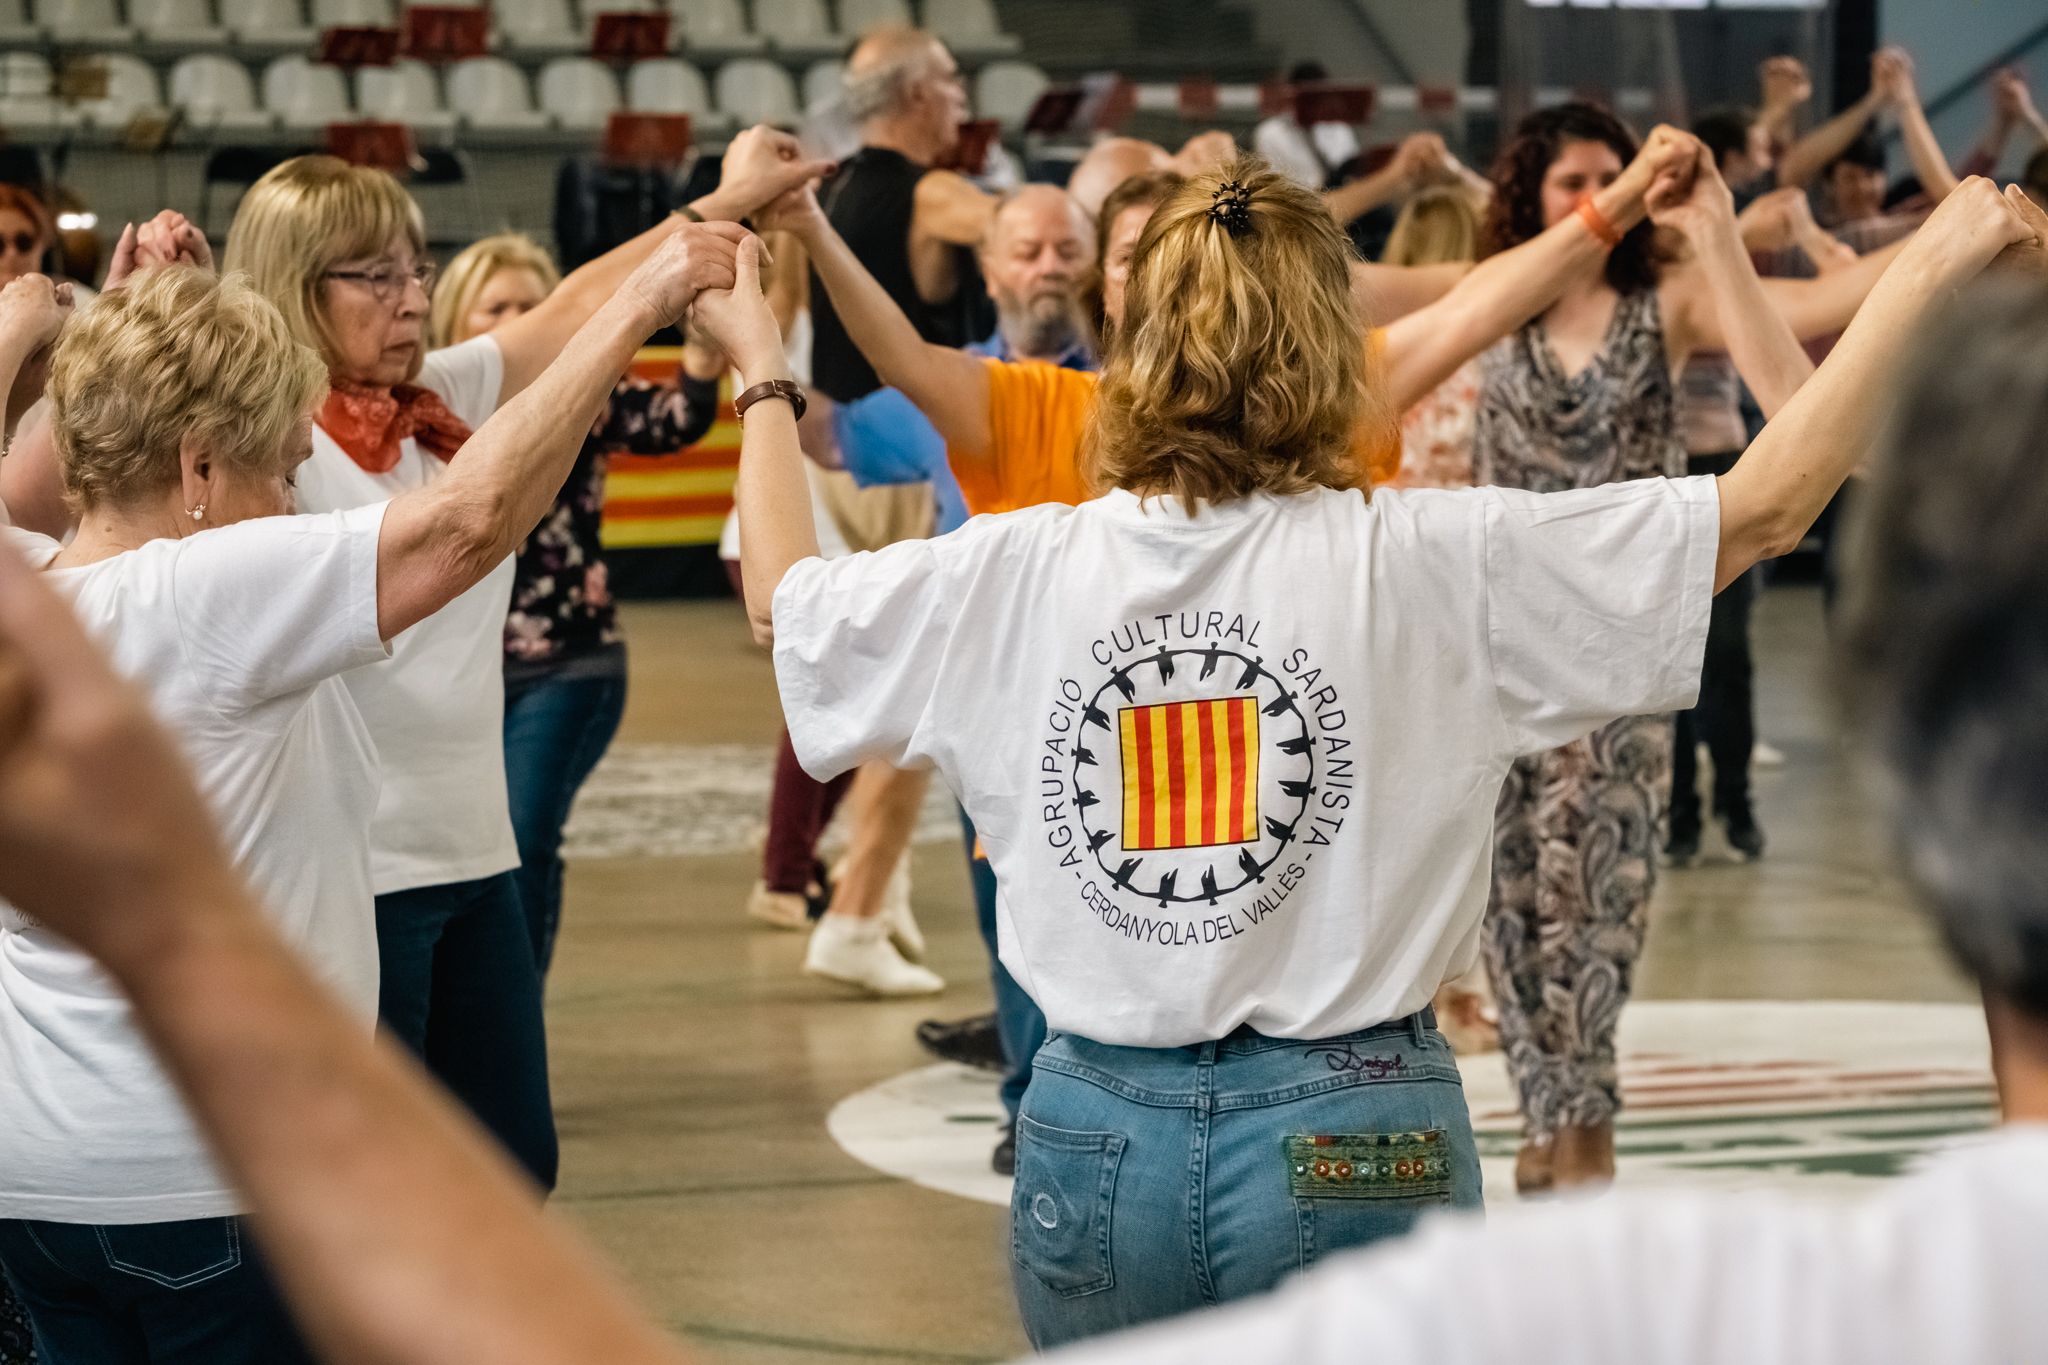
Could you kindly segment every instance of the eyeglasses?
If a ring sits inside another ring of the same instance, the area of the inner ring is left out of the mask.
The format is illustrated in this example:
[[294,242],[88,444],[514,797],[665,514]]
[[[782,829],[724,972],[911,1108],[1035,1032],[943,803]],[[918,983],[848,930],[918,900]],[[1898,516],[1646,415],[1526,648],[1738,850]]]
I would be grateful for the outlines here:
[[14,253],[26,255],[38,252],[41,247],[41,240],[37,235],[26,232],[18,232],[10,235],[0,233],[0,248],[10,248]]
[[434,262],[418,264],[409,271],[386,265],[367,270],[332,270],[325,272],[324,278],[362,284],[379,302],[390,303],[400,297],[407,283],[416,283],[424,294],[431,295],[438,271]]

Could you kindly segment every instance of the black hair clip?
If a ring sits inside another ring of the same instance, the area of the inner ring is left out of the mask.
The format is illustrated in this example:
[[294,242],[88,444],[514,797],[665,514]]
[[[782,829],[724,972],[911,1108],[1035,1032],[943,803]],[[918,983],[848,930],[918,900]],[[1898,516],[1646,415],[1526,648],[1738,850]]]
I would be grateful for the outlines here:
[[1214,194],[1209,216],[1228,230],[1233,237],[1241,235],[1252,227],[1250,212],[1251,193],[1242,182],[1231,180],[1221,184]]

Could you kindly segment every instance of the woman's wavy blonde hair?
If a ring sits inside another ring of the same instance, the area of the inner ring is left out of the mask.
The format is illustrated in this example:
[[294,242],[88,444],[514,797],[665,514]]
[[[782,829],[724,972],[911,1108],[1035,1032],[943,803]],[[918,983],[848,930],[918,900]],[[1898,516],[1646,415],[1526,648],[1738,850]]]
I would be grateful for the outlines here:
[[1383,264],[1409,266],[1453,262],[1471,262],[1478,258],[1482,229],[1481,212],[1471,193],[1462,187],[1443,187],[1424,191],[1411,197],[1400,210],[1380,258]]
[[293,458],[293,435],[328,392],[328,369],[316,352],[294,339],[279,311],[242,276],[217,277],[191,266],[174,266],[150,271],[123,288],[106,292],[66,327],[54,353],[46,392],[52,404],[52,430],[67,498],[79,509],[132,503],[160,494],[180,480],[183,442],[194,441],[214,460],[259,478],[285,473]]
[[[1144,494],[1175,494],[1186,500],[1227,501],[1258,491],[1289,495],[1318,487],[1363,488],[1368,477],[1352,449],[1366,423],[1385,424],[1381,390],[1369,379],[1366,346],[1351,296],[1351,245],[1318,198],[1247,156],[1189,181],[1156,211],[1139,242],[1125,300],[1125,325],[1106,363],[1084,450],[1084,468],[1097,489],[1124,488]],[[1242,202],[1242,225],[1234,232],[1218,207],[1233,197]]]
[[[403,236],[418,258],[426,255],[424,224],[419,208],[402,186],[386,172],[354,165],[324,154],[290,158],[260,178],[246,193],[230,226],[222,268],[244,274],[279,311],[294,338],[318,351],[331,365],[339,354],[326,316],[322,288],[326,272],[344,263],[382,255],[394,237]],[[415,353],[415,367],[424,351]]]
[[529,236],[508,231],[482,238],[458,253],[441,273],[431,301],[428,319],[429,344],[436,348],[449,346],[467,338],[457,334],[480,293],[493,277],[505,269],[525,269],[534,273],[549,293],[560,283],[560,272],[549,253]]

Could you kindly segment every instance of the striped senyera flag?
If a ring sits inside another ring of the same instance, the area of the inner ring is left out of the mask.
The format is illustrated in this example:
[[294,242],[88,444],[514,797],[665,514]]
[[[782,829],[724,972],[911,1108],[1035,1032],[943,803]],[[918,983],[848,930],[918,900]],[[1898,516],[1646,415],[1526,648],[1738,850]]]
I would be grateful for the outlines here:
[[1222,699],[1178,702],[1122,709],[1120,721],[1124,808],[1122,846],[1134,850],[1183,848],[1250,842],[1257,838],[1259,708],[1254,696],[1236,696]]

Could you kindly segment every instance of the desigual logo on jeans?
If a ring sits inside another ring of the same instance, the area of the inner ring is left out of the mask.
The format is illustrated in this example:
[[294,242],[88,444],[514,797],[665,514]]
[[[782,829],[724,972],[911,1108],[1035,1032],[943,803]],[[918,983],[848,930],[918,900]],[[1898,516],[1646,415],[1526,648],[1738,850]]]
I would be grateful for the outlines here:
[[1315,855],[1343,831],[1354,780],[1346,715],[1336,687],[1304,648],[1278,649],[1262,637],[1262,620],[1207,608],[1155,614],[1118,625],[1089,644],[1090,669],[1062,680],[1050,710],[1037,772],[1047,850],[1074,879],[1078,901],[1106,928],[1128,939],[1171,948],[1222,944],[1255,929],[1276,913],[1310,874]]

